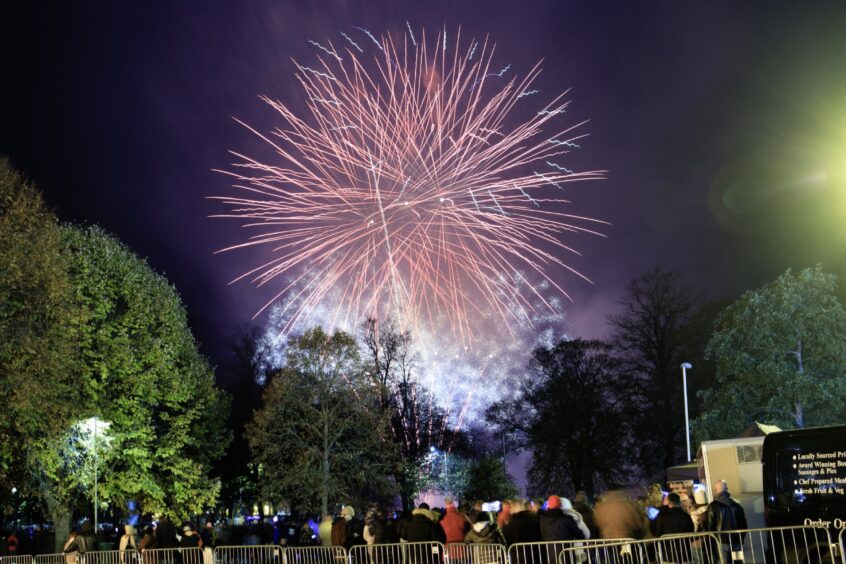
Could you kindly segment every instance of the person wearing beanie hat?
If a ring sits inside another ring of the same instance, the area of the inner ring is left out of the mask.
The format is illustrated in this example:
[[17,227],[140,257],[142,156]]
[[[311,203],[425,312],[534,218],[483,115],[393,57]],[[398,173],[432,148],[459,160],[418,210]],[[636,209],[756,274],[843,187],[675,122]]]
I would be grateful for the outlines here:
[[331,531],[331,541],[333,546],[341,546],[349,550],[353,546],[364,544],[366,542],[363,535],[364,523],[360,520],[355,518],[355,509],[350,505],[346,505],[342,507],[339,518],[334,521]]
[[571,540],[583,540],[585,537],[572,516],[564,512],[562,508],[562,500],[559,496],[553,495],[548,498],[547,505],[547,509],[540,517],[540,531],[542,540],[547,542]]

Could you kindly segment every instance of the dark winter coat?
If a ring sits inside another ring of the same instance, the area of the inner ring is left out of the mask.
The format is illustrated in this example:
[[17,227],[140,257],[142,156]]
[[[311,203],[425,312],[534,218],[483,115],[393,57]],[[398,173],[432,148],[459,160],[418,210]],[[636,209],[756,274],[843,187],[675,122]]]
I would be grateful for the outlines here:
[[[714,500],[708,505],[708,513],[706,523],[706,530],[714,532],[740,530],[747,529],[748,527],[743,507],[726,492],[722,492],[716,496]],[[734,535],[729,535],[720,539],[723,544],[730,544],[733,550],[739,550],[742,545],[745,533]]]
[[404,528],[404,540],[411,542],[438,542],[445,543],[446,539],[444,532],[440,525],[428,517],[425,513],[417,511],[416,509],[411,521],[407,522]]
[[584,536],[578,526],[574,518],[567,514],[561,509],[550,509],[540,514],[539,521],[540,534],[543,541],[549,542],[553,541],[582,540]]
[[505,544],[505,540],[501,532],[494,522],[488,522],[486,523],[477,523],[472,527],[465,537],[465,542],[469,544]]
[[654,534],[659,537],[667,535],[690,533],[694,532],[694,526],[693,521],[689,514],[679,507],[669,507],[659,513],[658,517],[654,520]]
[[338,517],[332,525],[331,536],[333,546],[341,546],[348,549],[354,546],[364,544],[363,531],[364,523],[358,519],[352,519],[349,521],[342,517]]
[[518,543],[541,542],[542,538],[538,519],[531,513],[527,511],[521,511],[516,513],[512,513],[508,522],[502,529],[503,534],[509,546]]

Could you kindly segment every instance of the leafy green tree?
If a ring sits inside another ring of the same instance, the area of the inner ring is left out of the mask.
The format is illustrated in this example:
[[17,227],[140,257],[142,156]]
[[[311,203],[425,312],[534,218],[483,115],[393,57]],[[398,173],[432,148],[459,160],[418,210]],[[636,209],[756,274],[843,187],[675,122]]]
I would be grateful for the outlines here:
[[794,273],[789,269],[775,281],[759,289],[748,292],[721,313],[706,352],[717,364],[717,386],[703,393],[704,413],[694,423],[698,440],[733,437],[757,419],[786,428],[837,423],[846,421],[846,377],[846,310],[836,297],[837,277],[817,267]]
[[387,437],[387,424],[374,407],[377,402],[374,390],[360,363],[358,344],[352,336],[340,331],[328,335],[319,327],[308,331],[288,345],[285,365],[273,377],[264,395],[264,405],[257,413],[247,436],[255,459],[263,471],[263,494],[276,501],[287,500],[294,508],[327,513],[330,503],[365,502],[371,496],[383,492],[388,486],[384,478],[391,470],[384,454],[390,449]]
[[[121,243],[97,228],[62,228],[63,253],[68,263],[68,275],[74,291],[73,301],[79,311],[70,333],[74,347],[71,362],[76,397],[71,408],[77,422],[96,417],[111,448],[98,456],[98,500],[120,509],[128,499],[138,501],[145,511],[183,519],[214,503],[220,484],[209,476],[210,465],[222,454],[229,438],[225,427],[227,400],[215,386],[213,371],[200,353],[188,326],[185,310],[175,289]],[[77,468],[66,455],[75,443],[73,424],[58,439],[32,446],[28,464],[55,524],[58,542],[68,531],[71,510],[80,495],[93,499],[93,483],[78,476]]]
[[12,487],[25,494],[37,494],[26,477],[27,454],[33,445],[45,444],[65,431],[78,394],[72,383],[73,364],[72,343],[69,332],[77,312],[74,307],[60,232],[56,219],[46,207],[38,190],[12,168],[7,160],[0,158],[0,483],[5,484],[0,493],[0,504],[6,504]]
[[507,472],[504,462],[500,458],[485,456],[472,461],[467,471],[466,487],[461,494],[462,499],[469,501],[479,500],[486,501],[500,500],[515,496],[518,492],[511,477]]

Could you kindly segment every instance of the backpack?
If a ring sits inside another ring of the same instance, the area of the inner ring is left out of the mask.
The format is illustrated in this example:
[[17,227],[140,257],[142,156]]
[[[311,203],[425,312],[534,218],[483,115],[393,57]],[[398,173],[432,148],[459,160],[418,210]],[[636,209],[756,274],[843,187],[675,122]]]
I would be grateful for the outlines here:
[[81,555],[86,553],[88,549],[87,542],[84,536],[80,534],[76,538],[76,542],[77,552]]

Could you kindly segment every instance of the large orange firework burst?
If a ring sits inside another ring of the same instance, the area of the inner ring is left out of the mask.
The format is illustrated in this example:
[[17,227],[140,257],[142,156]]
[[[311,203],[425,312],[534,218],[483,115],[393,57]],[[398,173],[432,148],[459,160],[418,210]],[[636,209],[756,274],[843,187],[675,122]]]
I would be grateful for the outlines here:
[[559,255],[574,251],[563,238],[565,234],[593,233],[594,220],[562,211],[569,202],[562,197],[564,183],[602,177],[601,171],[574,172],[561,163],[582,136],[576,124],[553,126],[567,110],[566,92],[537,108],[530,105],[541,94],[531,86],[541,71],[538,63],[521,79],[508,77],[508,70],[492,67],[493,47],[485,40],[460,49],[460,37],[448,44],[445,30],[430,44],[424,34],[416,40],[410,27],[401,39],[380,38],[359,27],[354,37],[344,33],[340,44],[314,42],[318,61],[310,66],[298,65],[297,78],[304,90],[308,112],[299,115],[281,102],[262,96],[284,122],[267,134],[243,124],[273,148],[279,160],[266,163],[233,151],[238,160],[227,173],[240,193],[219,198],[232,209],[219,217],[238,217],[257,232],[246,241],[223,250],[252,246],[267,246],[271,258],[237,279],[250,278],[260,285],[283,279],[280,290],[266,306],[285,295],[298,310],[291,312],[291,324],[331,294],[340,305],[330,322],[350,326],[366,316],[393,317],[410,327],[448,325],[465,343],[473,340],[471,328],[477,315],[529,320],[538,301],[547,301],[537,288],[524,282],[531,278],[567,295],[553,273],[569,268]]

